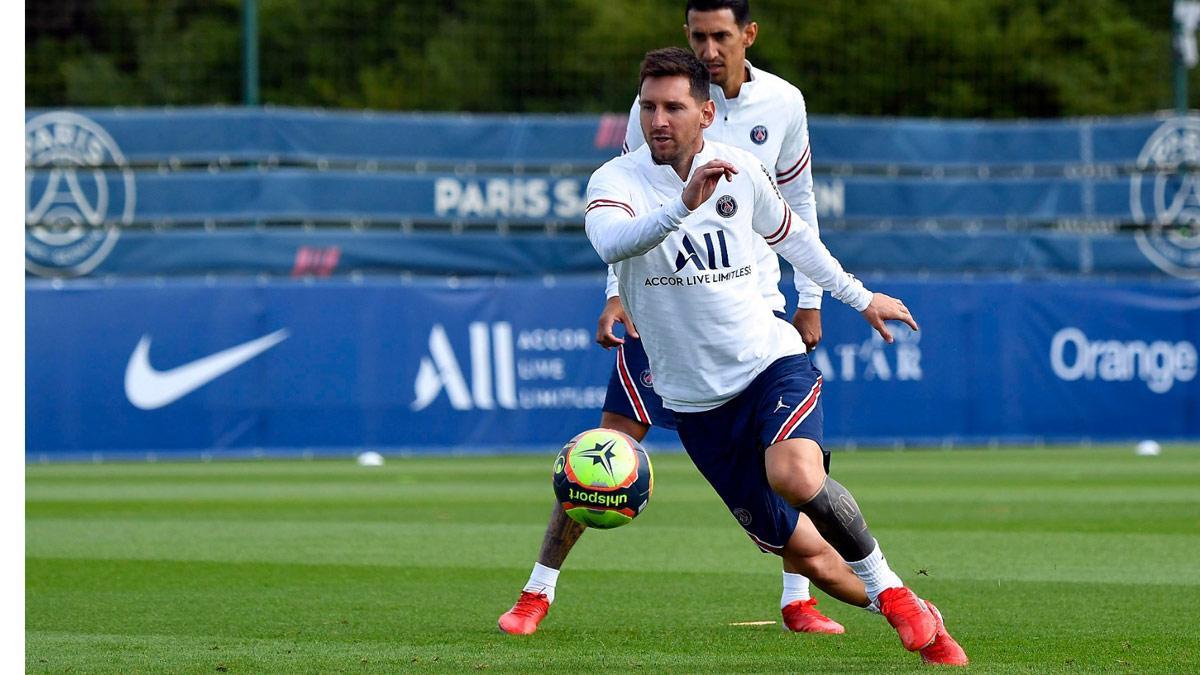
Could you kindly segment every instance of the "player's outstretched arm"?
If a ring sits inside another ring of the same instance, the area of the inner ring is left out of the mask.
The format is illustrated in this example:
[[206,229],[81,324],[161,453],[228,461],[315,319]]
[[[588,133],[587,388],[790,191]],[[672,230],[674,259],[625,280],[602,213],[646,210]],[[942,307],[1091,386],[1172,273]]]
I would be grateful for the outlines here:
[[917,324],[905,306],[899,300],[883,294],[873,293],[863,287],[862,283],[846,272],[811,229],[804,226],[799,216],[795,214],[783,199],[766,169],[761,167],[761,173],[755,174],[756,198],[753,227],[764,236],[768,244],[797,270],[830,292],[833,297],[857,309],[889,344],[894,340],[884,322],[891,320],[901,320],[917,331]]
[[757,190],[753,226],[777,253],[784,257],[795,269],[830,292],[833,297],[853,307],[860,312],[865,311],[871,303],[872,294],[856,279],[844,271],[839,263],[816,236],[779,196],[764,169],[762,175],[756,177],[756,182],[766,185]]

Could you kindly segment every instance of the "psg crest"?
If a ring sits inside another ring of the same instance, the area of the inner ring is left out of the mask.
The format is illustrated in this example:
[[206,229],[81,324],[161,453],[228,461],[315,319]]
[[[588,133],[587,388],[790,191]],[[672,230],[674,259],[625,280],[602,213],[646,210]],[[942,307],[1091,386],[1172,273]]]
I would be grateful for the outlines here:
[[737,204],[734,198],[729,195],[724,195],[719,198],[716,204],[716,209],[719,215],[725,218],[731,218],[737,211]]
[[768,138],[768,129],[763,125],[757,125],[750,131],[750,140],[757,145],[761,145],[765,143]]
[[120,226],[132,222],[135,204],[135,176],[112,137],[94,121],[74,113],[50,111],[26,122],[26,270],[44,276],[77,276],[87,274],[103,261],[115,245],[120,233]]
[[749,526],[752,521],[752,514],[747,510],[743,508],[737,508],[733,510],[733,514],[738,522],[744,527]]
[[1200,173],[1196,168],[1200,161],[1200,119],[1190,118],[1169,119],[1150,137],[1138,158],[1136,172],[1131,175],[1130,204],[1134,220],[1146,227],[1135,234],[1137,243],[1143,254],[1166,273],[1183,278],[1200,278]]

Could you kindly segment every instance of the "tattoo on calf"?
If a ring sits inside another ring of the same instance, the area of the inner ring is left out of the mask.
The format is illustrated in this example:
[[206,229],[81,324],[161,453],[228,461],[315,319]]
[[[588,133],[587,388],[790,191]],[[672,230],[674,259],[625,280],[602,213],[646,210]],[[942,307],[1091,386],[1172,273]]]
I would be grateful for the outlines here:
[[556,506],[553,512],[544,537],[539,554],[539,562],[544,565],[558,569],[565,560],[571,549],[581,536],[586,528],[566,515],[560,507]]

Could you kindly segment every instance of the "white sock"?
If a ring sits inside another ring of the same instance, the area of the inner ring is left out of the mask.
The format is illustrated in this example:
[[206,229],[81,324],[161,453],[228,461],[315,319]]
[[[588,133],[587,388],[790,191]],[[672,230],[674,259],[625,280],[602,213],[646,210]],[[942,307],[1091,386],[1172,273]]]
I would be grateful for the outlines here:
[[550,603],[554,602],[556,584],[559,574],[559,570],[547,567],[535,562],[531,575],[528,582],[522,590],[526,592],[545,594]]
[[864,559],[856,562],[846,562],[864,584],[866,588],[866,593],[873,605],[880,593],[889,588],[903,586],[903,582],[890,567],[883,555],[876,540],[874,551]]
[[781,608],[785,607],[795,601],[805,601],[810,599],[810,584],[809,579],[802,575],[797,573],[790,573],[785,571],[782,573],[783,579],[783,587],[780,604]]

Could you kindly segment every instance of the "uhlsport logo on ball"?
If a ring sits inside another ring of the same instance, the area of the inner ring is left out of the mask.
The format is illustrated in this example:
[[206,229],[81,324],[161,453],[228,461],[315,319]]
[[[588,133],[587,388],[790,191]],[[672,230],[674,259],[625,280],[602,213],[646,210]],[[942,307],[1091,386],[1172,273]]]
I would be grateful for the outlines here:
[[26,270],[44,276],[78,276],[88,274],[110,254],[120,234],[119,228],[132,222],[136,201],[134,176],[117,144],[103,128],[84,116],[67,112],[50,112],[33,118],[26,123]]
[[648,455],[638,442],[625,434],[607,429],[592,429],[577,435],[564,446],[555,460],[553,482],[556,497],[569,517],[586,526],[603,529],[614,528],[631,522],[646,506],[653,491],[653,471]]

